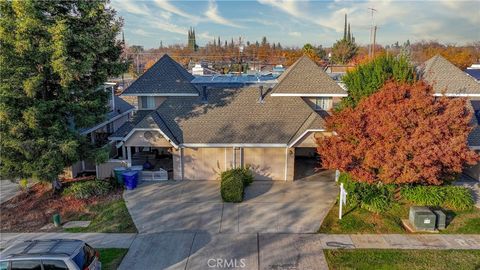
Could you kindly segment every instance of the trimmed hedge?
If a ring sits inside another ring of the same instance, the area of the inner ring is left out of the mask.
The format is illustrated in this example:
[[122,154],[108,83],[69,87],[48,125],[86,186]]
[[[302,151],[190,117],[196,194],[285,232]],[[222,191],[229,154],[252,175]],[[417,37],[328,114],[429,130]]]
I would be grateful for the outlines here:
[[73,183],[63,190],[63,195],[70,195],[80,199],[86,199],[95,196],[105,195],[105,194],[109,193],[112,188],[111,184],[107,181],[99,180],[94,180],[92,181],[87,181],[77,182]]
[[352,205],[352,206],[357,205],[366,210],[376,213],[380,213],[385,211],[390,208],[393,202],[393,196],[395,185],[379,184],[378,185],[359,182],[354,181],[348,174],[342,173],[340,176],[339,181],[344,184],[344,187],[348,194],[347,197],[347,204]]
[[455,210],[464,210],[472,208],[474,204],[474,201],[471,193],[468,188],[457,186],[406,186],[401,189],[401,194],[403,198],[415,204],[425,206],[434,206],[447,208]]
[[244,188],[253,182],[253,175],[249,168],[238,168],[232,169],[222,172],[220,176],[221,180],[221,193],[222,199],[226,202],[240,202],[243,200]]

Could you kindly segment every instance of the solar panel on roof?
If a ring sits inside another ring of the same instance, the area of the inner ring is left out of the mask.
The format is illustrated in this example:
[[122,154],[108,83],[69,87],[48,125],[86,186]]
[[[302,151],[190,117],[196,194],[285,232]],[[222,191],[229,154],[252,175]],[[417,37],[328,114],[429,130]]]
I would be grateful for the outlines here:
[[271,74],[258,76],[254,75],[236,75],[226,74],[224,75],[202,76],[196,76],[192,81],[192,83],[196,84],[207,83],[226,83],[226,84],[230,83],[234,84],[243,83],[251,84],[261,82],[274,82],[277,78]]

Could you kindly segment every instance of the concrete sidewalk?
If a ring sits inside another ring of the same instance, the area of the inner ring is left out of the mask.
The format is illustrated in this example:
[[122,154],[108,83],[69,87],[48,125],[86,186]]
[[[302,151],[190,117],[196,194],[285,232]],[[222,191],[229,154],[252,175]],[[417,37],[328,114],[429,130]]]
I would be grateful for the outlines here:
[[4,249],[13,244],[19,242],[35,239],[77,239],[82,240],[86,242],[96,248],[129,248],[134,239],[136,238],[137,234],[133,233],[0,233],[0,249]]

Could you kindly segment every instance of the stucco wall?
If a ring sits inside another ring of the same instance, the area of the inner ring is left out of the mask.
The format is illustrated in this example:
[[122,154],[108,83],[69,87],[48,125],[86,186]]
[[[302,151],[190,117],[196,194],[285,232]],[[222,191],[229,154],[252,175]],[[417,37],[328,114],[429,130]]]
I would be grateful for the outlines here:
[[160,132],[156,131],[143,131],[139,130],[141,131],[135,131],[129,139],[125,142],[125,146],[146,147],[172,147],[172,144],[165,139],[165,138]]
[[317,143],[316,142],[317,138],[320,138],[324,136],[332,136],[332,133],[330,132],[311,132],[309,133],[308,133],[295,144],[294,147],[317,147]]

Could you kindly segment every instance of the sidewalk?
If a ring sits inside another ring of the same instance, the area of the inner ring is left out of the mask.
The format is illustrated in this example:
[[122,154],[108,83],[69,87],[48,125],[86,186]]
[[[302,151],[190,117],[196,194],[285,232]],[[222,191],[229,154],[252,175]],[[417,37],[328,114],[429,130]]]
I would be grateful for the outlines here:
[[[468,234],[288,234],[265,233],[257,235],[262,237],[275,238],[285,238],[296,239],[300,241],[320,241],[323,249],[356,248],[367,249],[371,248],[380,249],[480,249],[480,235]],[[120,233],[0,233],[0,249],[3,249],[15,242],[36,239],[56,239],[60,238],[75,239],[79,239],[87,242],[93,246],[99,248],[129,248],[137,236],[150,235],[148,234]],[[192,232],[178,231],[180,232],[169,232],[167,233],[182,235]],[[210,234],[210,236],[232,235],[236,234]]]
[[4,249],[9,246],[16,242],[18,242],[35,239],[77,239],[82,240],[97,248],[129,248],[131,244],[137,235],[134,233],[0,233],[0,249]]

